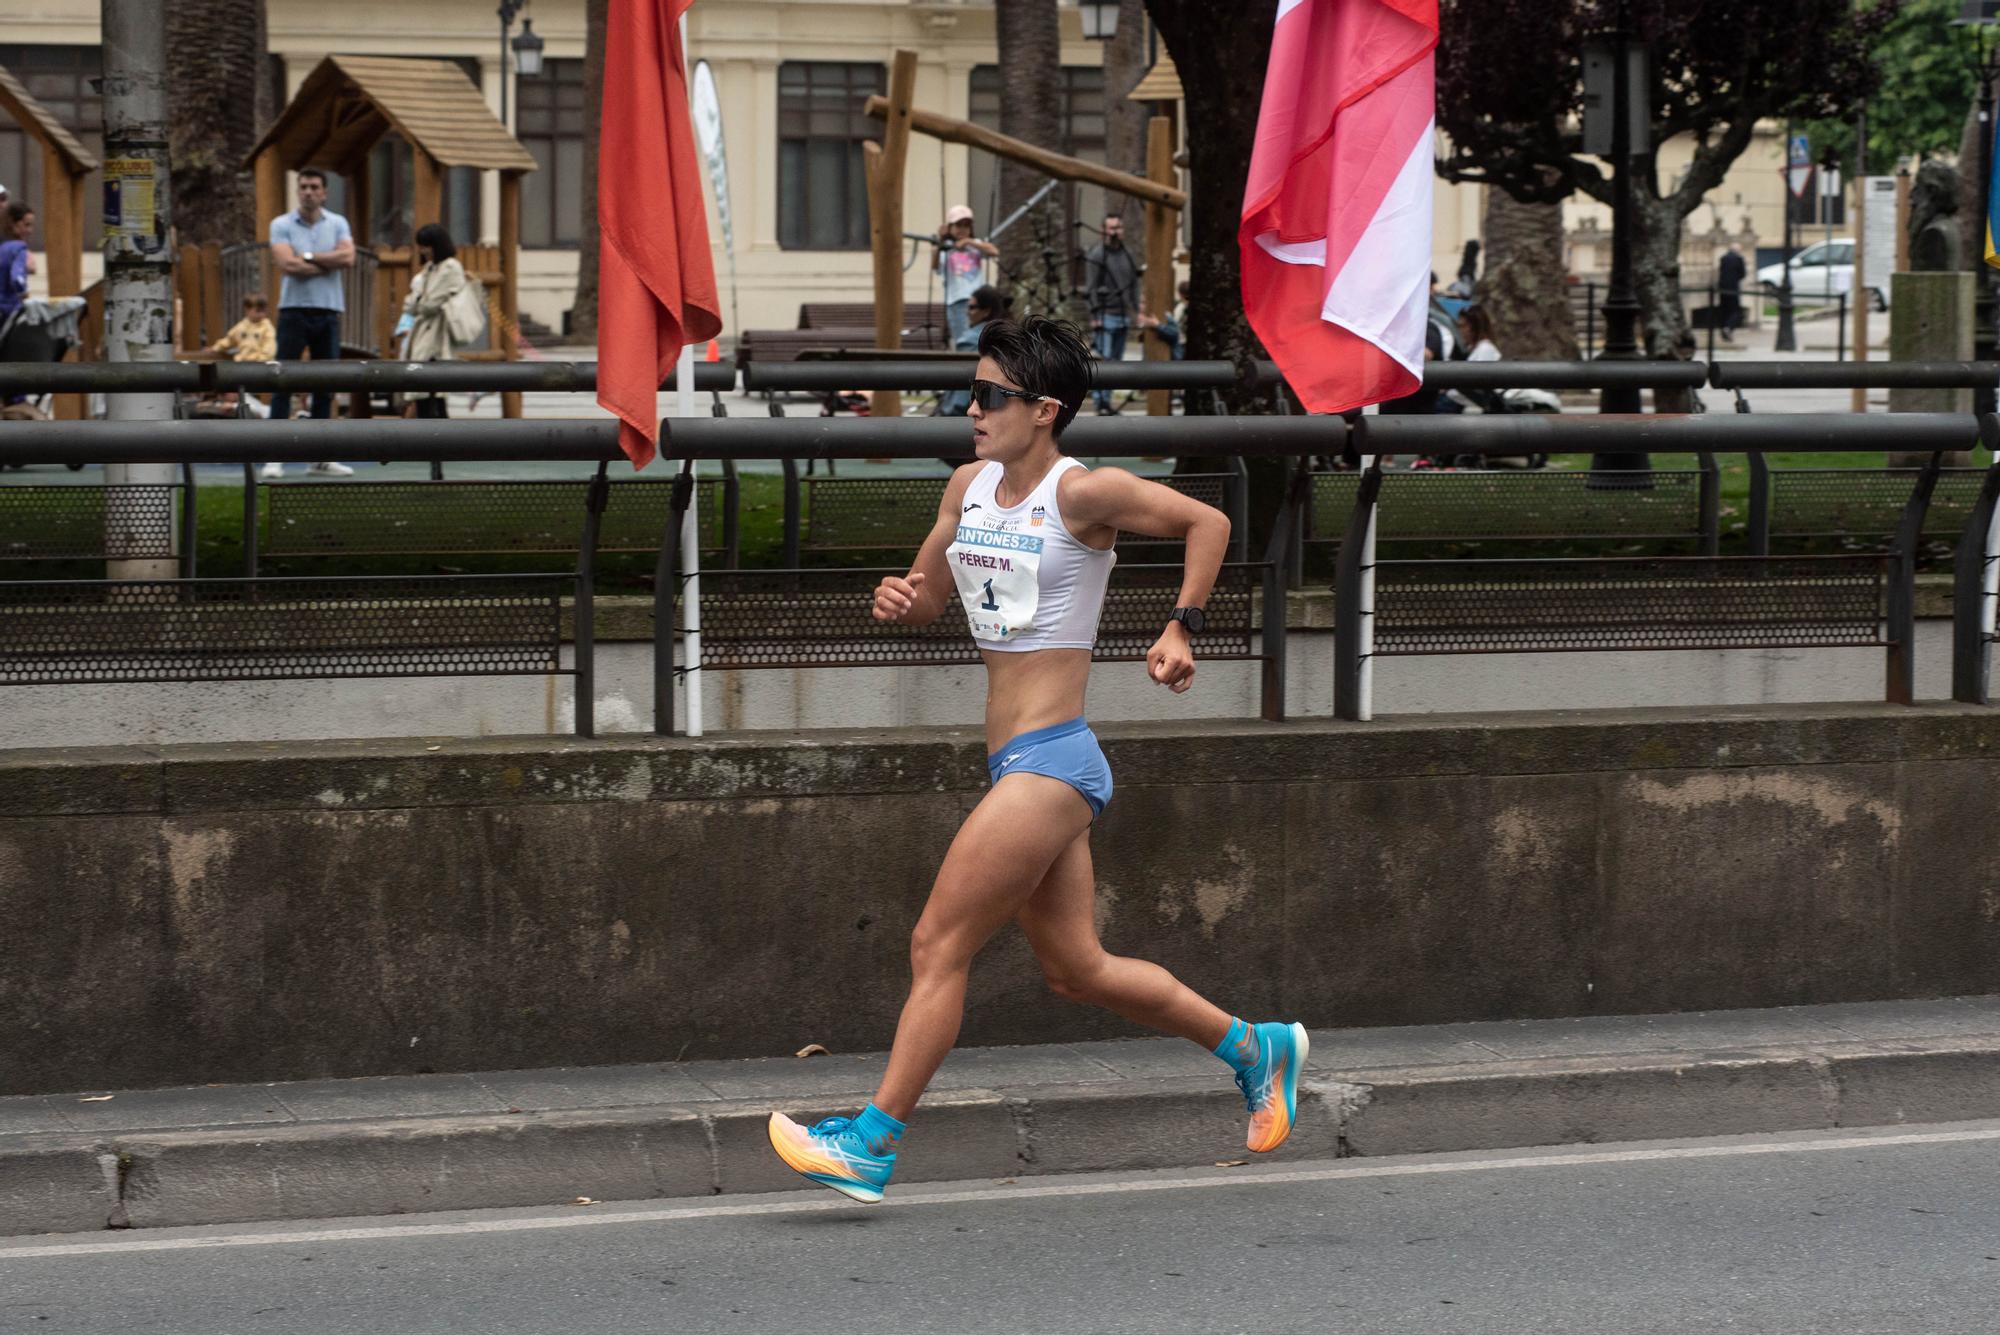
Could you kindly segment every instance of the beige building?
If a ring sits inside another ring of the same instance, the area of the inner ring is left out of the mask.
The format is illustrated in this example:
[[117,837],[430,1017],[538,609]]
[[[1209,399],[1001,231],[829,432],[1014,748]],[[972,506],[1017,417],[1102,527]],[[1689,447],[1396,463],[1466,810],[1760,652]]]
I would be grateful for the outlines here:
[[[862,97],[883,87],[890,52],[904,46],[919,52],[916,103],[947,115],[997,124],[999,91],[992,0],[698,0],[688,16],[690,58],[708,60],[715,76],[729,170],[733,250],[711,225],[726,328],[791,327],[804,300],[868,300],[871,284],[860,143],[880,130],[856,111]],[[574,295],[584,134],[583,0],[532,0],[523,11],[545,43],[545,71],[533,80],[507,75],[506,119],[543,167],[524,182],[521,308],[526,318],[559,333]],[[261,73],[288,97],[322,56],[333,52],[447,58],[461,62],[498,114],[502,101],[499,27],[492,0],[268,0],[270,67]],[[96,0],[0,0],[0,58],[94,150],[102,141],[97,100],[86,81],[97,74],[99,33]],[[1690,220],[1683,281],[1704,284],[1724,235],[1775,246],[1782,230],[1781,130],[1772,126]],[[995,223],[994,163],[988,154],[916,136],[911,141],[904,223],[914,233],[934,230],[949,204],[970,203],[983,233]],[[1105,124],[1102,45],[1083,39],[1080,13],[1065,0],[1062,16],[1065,149],[1083,157],[1102,156]],[[1479,235],[1484,190],[1437,182],[1433,266],[1446,282],[1455,274],[1463,241]],[[379,150],[372,171],[375,236],[392,241],[408,234],[410,197],[407,150],[393,142]],[[498,187],[491,174],[456,172],[447,189],[446,222],[460,238],[497,239]],[[1608,211],[1589,201],[1565,205],[1573,272],[1596,275],[1609,267]],[[30,201],[39,187],[39,155],[13,126],[0,126],[0,181]],[[937,299],[929,250],[907,247],[906,299]],[[1095,223],[1104,203],[1102,191],[1068,191],[1071,219]],[[1662,155],[1662,179],[1686,168],[1687,147],[1669,143]],[[1074,251],[1089,234],[1071,227],[1056,241]],[[99,261],[86,251],[86,282],[95,279]]]

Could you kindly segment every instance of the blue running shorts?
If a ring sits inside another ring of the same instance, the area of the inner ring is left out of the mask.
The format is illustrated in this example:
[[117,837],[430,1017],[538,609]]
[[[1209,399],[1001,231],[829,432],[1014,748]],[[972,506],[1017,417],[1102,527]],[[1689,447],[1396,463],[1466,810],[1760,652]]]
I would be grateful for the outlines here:
[[1008,773],[1033,773],[1057,779],[1074,787],[1091,807],[1093,819],[1100,814],[1112,796],[1113,784],[1110,770],[1097,739],[1083,717],[1018,735],[988,759],[989,776],[995,784]]

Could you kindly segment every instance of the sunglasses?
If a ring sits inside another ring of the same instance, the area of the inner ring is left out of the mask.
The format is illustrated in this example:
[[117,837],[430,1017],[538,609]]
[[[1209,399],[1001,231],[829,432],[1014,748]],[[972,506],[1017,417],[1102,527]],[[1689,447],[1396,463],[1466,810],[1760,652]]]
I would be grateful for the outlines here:
[[970,388],[970,400],[986,413],[1004,405],[1004,401],[1009,398],[1032,402],[1044,401],[1047,396],[1020,390],[1010,389],[982,379],[973,379]]

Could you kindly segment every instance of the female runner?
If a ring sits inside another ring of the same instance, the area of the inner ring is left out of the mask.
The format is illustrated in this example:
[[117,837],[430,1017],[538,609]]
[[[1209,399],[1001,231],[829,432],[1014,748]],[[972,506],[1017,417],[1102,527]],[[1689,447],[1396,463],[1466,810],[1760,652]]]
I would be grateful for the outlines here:
[[768,1122],[772,1145],[788,1165],[806,1177],[866,1203],[882,1199],[906,1121],[959,1034],[970,966],[979,949],[1010,919],[1022,927],[1054,992],[1207,1047],[1233,1068],[1250,1110],[1248,1149],[1272,1151],[1290,1134],[1308,1041],[1300,1024],[1247,1024],[1208,1002],[1155,963],[1107,954],[1096,935],[1089,830],[1112,795],[1112,774],[1082,712],[1095,635],[1119,530],[1186,540],[1185,571],[1177,606],[1145,660],[1150,678],[1179,694],[1192,687],[1195,670],[1190,644],[1226,550],[1231,524],[1220,511],[1115,467],[1090,470],[1061,454],[1058,442],[1090,387],[1090,353],[1072,325],[1034,317],[985,325],[969,412],[977,461],[958,468],[947,485],[937,521],[906,577],[886,577],[874,593],[874,617],[921,627],[945,613],[954,582],[988,673],[986,732],[992,788],[960,827],[911,938],[912,983],[884,1075],[872,1102],[853,1118],[831,1118],[807,1128],[776,1112]]

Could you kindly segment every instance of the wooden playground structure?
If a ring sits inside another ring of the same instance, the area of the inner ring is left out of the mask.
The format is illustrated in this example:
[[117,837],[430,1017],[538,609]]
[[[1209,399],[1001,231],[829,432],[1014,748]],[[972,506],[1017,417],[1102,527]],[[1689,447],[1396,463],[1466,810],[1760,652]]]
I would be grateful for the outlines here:
[[[864,142],[863,151],[869,202],[877,348],[900,349],[904,310],[902,267],[904,177],[910,133],[914,132],[979,149],[1031,167],[1058,180],[1089,182],[1145,201],[1147,213],[1145,272],[1142,299],[1145,310],[1158,317],[1170,309],[1174,298],[1172,256],[1177,217],[1188,197],[1177,185],[1171,117],[1155,115],[1148,121],[1147,176],[1141,177],[1041,148],[973,123],[917,109],[912,106],[918,56],[913,50],[899,49],[894,54],[886,96],[870,96],[864,114],[886,122],[883,142]],[[876,416],[900,415],[900,393],[877,390],[871,411]],[[1148,414],[1165,415],[1169,410],[1169,391],[1148,391]],[[1145,338],[1142,342],[1147,360],[1165,359],[1171,354],[1161,339]]]

